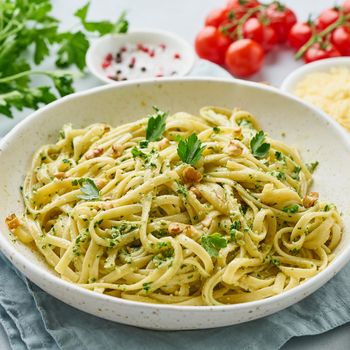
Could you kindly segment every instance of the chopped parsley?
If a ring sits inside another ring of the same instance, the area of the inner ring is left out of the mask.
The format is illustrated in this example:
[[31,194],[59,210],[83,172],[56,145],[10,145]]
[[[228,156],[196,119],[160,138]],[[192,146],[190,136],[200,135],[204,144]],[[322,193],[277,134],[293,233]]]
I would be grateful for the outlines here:
[[273,256],[269,256],[266,258],[268,262],[277,267],[280,265],[280,260],[276,258],[271,257]]
[[280,180],[286,180],[286,177],[284,172],[278,171],[272,171],[271,174],[273,176]]
[[237,236],[237,230],[240,230],[241,228],[241,222],[238,220],[237,220],[233,222],[230,227],[230,236],[231,240],[235,240],[237,239],[236,234]]
[[81,195],[77,195],[77,198],[84,200],[96,200],[100,198],[100,193],[95,183],[92,179],[88,178],[80,178],[82,179],[72,181],[72,185],[76,186],[79,185],[81,186],[80,189],[82,193]]
[[151,287],[152,282],[145,282],[147,283],[143,283],[143,290],[147,293],[148,293]]
[[284,161],[285,159],[285,157],[281,152],[277,151],[276,150],[275,155],[276,159],[280,161]]
[[149,143],[149,141],[147,140],[142,140],[144,141],[140,141],[139,144],[140,148],[147,148],[147,147]]
[[250,142],[250,146],[254,157],[259,158],[265,158],[268,153],[270,149],[270,144],[265,142],[265,135],[263,131],[259,131],[251,140]]
[[306,165],[308,169],[311,172],[309,173],[313,173],[316,169],[318,167],[319,163],[320,162],[317,161],[307,164]]
[[179,138],[179,143],[177,149],[177,153],[183,162],[188,164],[193,165],[198,162],[202,154],[203,149],[205,148],[200,141],[195,133],[191,134],[186,140]]
[[217,134],[218,133],[220,132],[220,128],[216,126],[214,127],[213,128],[213,132]]
[[146,135],[146,139],[149,141],[156,141],[160,140],[165,129],[166,123],[166,118],[168,115],[168,113],[161,111],[158,107],[154,106],[153,107],[154,111],[155,109],[155,114],[151,115],[149,115],[148,126],[147,124]]
[[220,249],[223,248],[227,247],[227,240],[224,238],[218,233],[212,233],[214,234],[207,235],[203,235],[201,238],[201,244],[203,247],[208,253],[211,256],[217,257]]
[[282,211],[286,212],[287,213],[297,213],[299,210],[299,205],[295,204],[296,205],[291,205],[283,208]]
[[291,177],[295,180],[299,181],[300,179],[300,174],[299,176],[301,169],[301,167],[300,166],[296,166],[294,169],[292,175],[291,173]]

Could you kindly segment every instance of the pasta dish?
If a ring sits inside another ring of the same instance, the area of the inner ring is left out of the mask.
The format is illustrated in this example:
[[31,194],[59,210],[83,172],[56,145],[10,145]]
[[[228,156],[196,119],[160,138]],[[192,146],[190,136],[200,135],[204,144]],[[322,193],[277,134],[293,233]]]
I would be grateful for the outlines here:
[[181,112],[170,115],[153,106],[154,112],[143,119],[116,127],[98,123],[77,130],[66,124],[60,132],[57,143],[42,146],[35,154],[22,188],[25,211],[21,214],[11,214],[5,220],[14,237],[36,250],[61,278],[92,291],[135,301],[181,305],[215,305],[241,303],[271,297],[299,285],[324,269],[330,262],[342,235],[343,227],[341,216],[334,205],[320,200],[317,192],[310,192],[312,174],[318,163],[304,164],[297,150],[269,137],[250,113],[236,108],[232,110],[218,107],[203,107],[197,115]]

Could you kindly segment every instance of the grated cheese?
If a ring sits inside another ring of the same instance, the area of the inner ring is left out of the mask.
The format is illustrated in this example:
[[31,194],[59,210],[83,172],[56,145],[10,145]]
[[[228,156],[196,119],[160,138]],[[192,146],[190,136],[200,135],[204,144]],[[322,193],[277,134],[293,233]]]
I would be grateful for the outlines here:
[[350,132],[350,70],[346,68],[334,68],[329,69],[329,72],[318,72],[307,75],[302,81],[298,83],[295,92],[296,95],[306,101],[318,107],[336,120],[345,128]]

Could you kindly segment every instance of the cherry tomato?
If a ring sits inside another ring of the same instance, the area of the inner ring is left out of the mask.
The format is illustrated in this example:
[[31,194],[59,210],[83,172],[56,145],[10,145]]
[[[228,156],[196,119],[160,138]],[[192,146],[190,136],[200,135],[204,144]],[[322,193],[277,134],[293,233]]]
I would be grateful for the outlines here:
[[263,64],[265,55],[263,47],[258,43],[253,40],[249,39],[241,39],[232,43],[229,47],[226,53],[225,60],[226,65],[228,69],[233,75],[238,76],[248,76],[255,73],[260,70]]
[[256,18],[249,18],[243,25],[243,34],[244,38],[246,38],[254,40],[260,43],[263,41],[264,27],[262,23]]
[[206,26],[199,32],[195,40],[195,48],[197,53],[200,57],[208,60],[218,64],[223,64],[225,61],[225,54],[227,49],[230,45],[232,41],[226,36],[216,28],[213,26]]
[[321,13],[315,22],[316,24],[316,28],[320,31],[322,31],[323,30],[336,21],[337,21],[340,15],[338,10],[333,8],[329,8],[321,12]]
[[345,14],[346,14],[350,13],[350,0],[346,0],[343,4],[342,7]]
[[294,13],[291,9],[278,3],[273,3],[267,7],[266,11],[266,15],[270,21],[270,24],[277,34],[278,40],[281,44],[287,40],[288,34],[291,28],[297,21],[296,15]]
[[259,1],[255,0],[230,0],[229,2],[228,0],[227,8],[230,9],[239,9],[246,8],[244,9],[254,8],[260,5]]
[[288,37],[288,41],[291,46],[297,50],[303,46],[312,36],[312,29],[309,24],[300,22],[298,22],[291,28]]
[[264,26],[263,39],[263,40],[261,43],[266,52],[271,50],[278,42],[278,38],[276,33],[274,29],[273,29],[271,25],[266,25],[268,26]]
[[331,42],[338,51],[344,56],[350,56],[350,29],[346,26],[340,26],[333,31],[331,35]]
[[337,57],[341,56],[340,52],[332,45],[328,45],[326,48],[322,48],[320,44],[316,43],[307,50],[304,56],[304,60],[307,64],[308,63],[319,60],[333,57]]
[[226,21],[228,21],[229,17],[230,10],[226,8],[221,8],[219,9],[215,9],[210,12],[206,18],[205,22],[205,26],[211,26],[218,27]]
[[239,19],[250,9],[260,6],[260,5],[259,1],[255,0],[230,0],[227,5],[227,9],[231,10],[234,14],[234,19]]

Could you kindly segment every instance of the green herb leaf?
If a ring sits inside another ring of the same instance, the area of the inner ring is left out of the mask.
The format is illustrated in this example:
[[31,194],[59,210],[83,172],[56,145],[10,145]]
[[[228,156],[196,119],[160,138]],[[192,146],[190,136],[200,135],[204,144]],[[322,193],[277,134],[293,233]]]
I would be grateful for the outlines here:
[[219,252],[221,248],[225,248],[227,245],[227,240],[224,238],[218,233],[214,233],[209,235],[205,235],[201,237],[201,244],[203,247],[208,253],[211,256],[217,257]]
[[241,222],[238,220],[237,220],[233,222],[230,227],[230,236],[231,240],[235,240],[236,239],[236,235],[237,231],[241,229]]
[[295,180],[299,181],[300,179],[300,174],[299,176],[301,169],[301,167],[300,166],[296,166],[294,169],[293,174],[292,172],[291,177]]
[[192,165],[196,164],[199,160],[201,158],[202,152],[206,146],[202,146],[202,142],[198,139],[197,135],[193,133],[193,134],[189,136],[186,140],[180,139],[177,149],[177,153],[182,161],[185,163]]
[[126,33],[128,29],[128,22],[125,17],[126,17],[126,13],[124,12],[121,14],[116,23],[113,23],[108,21],[90,22],[86,21],[87,14],[90,6],[89,2],[81,8],[76,11],[74,15],[80,19],[84,29],[90,32],[98,32],[101,36],[110,33]]
[[296,205],[291,205],[283,208],[282,211],[286,212],[287,213],[297,213],[299,210],[299,205],[295,204]]
[[66,68],[72,65],[76,65],[82,72],[86,65],[85,59],[86,53],[89,47],[89,43],[84,33],[80,31],[74,33],[64,33],[60,35],[61,46],[58,51],[57,54],[58,57],[56,61],[56,65],[60,68]]
[[166,118],[169,114],[162,111],[157,107],[153,105],[153,109],[154,109],[156,113],[152,115],[149,115],[148,126],[147,124],[146,135],[146,139],[149,141],[157,141],[161,138],[166,126]]
[[96,200],[100,198],[100,193],[95,183],[92,179],[88,178],[81,178],[83,179],[76,180],[72,182],[73,185],[77,185],[79,184],[81,186],[80,189],[83,194],[79,195],[77,195],[77,198],[90,201],[91,200]]
[[308,169],[311,172],[309,173],[313,173],[316,169],[318,167],[319,163],[320,162],[317,161],[307,164],[306,165]]
[[270,145],[269,143],[265,143],[265,135],[263,131],[259,131],[251,140],[250,142],[250,146],[254,157],[259,158],[265,158],[268,153],[270,149]]

